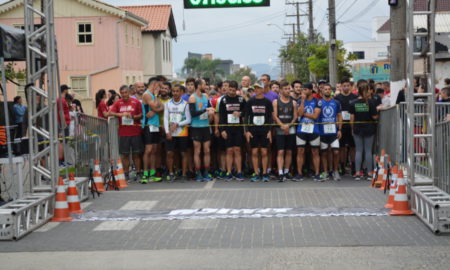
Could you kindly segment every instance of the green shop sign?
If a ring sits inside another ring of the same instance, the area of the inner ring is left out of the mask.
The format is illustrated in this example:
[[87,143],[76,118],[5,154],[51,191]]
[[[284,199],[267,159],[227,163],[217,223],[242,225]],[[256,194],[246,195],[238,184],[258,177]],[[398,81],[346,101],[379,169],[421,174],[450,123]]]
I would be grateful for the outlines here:
[[209,8],[220,8],[241,7],[255,7],[270,6],[270,0],[184,0],[184,9]]

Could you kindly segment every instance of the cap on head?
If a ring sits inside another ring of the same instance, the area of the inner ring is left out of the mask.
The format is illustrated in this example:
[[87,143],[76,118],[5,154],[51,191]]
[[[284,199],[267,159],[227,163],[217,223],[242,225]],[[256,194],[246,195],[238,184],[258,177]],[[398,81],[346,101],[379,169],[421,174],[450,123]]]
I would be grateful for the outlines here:
[[264,87],[260,84],[258,83],[255,83],[255,85],[254,83],[252,87],[255,89],[258,88],[262,88]]
[[64,84],[60,86],[60,91],[63,92],[63,91],[71,89],[68,85]]

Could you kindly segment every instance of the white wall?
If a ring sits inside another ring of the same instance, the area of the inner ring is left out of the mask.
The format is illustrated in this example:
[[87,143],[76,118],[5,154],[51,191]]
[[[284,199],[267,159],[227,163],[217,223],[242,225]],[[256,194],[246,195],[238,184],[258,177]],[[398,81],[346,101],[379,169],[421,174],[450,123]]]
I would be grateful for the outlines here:
[[376,61],[383,60],[388,58],[388,51],[389,41],[379,41],[381,42],[374,41],[371,42],[356,42],[348,43],[344,44],[344,47],[347,51],[347,53],[351,53],[357,51],[365,51],[365,59],[356,60],[351,63],[371,63]]
[[380,16],[378,17],[373,17],[371,26],[372,32],[371,36],[373,40],[380,41],[385,41],[389,39],[384,39],[387,37],[383,34],[379,34],[378,35],[377,30],[390,18],[386,16]]

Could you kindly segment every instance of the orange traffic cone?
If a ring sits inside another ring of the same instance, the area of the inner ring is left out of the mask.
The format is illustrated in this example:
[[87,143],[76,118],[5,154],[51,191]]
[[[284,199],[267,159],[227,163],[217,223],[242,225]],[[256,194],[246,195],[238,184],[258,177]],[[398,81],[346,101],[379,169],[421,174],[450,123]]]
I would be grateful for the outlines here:
[[376,164],[377,164],[377,168],[374,168],[373,172],[371,185],[368,187],[375,187],[375,183],[377,179],[376,178],[379,171],[380,166],[379,157],[377,156],[375,156]]
[[384,149],[381,150],[380,159],[380,163],[383,163],[384,165],[385,161],[385,157],[386,153]]
[[[380,188],[379,189],[384,191],[385,189],[386,191],[386,186],[390,184],[388,182],[387,180],[389,172],[389,170],[384,170],[385,175],[384,176],[383,181]],[[390,161],[390,157],[386,155],[387,157],[387,163],[389,167],[391,163]]]
[[55,204],[54,215],[51,221],[54,222],[62,222],[71,221],[72,219],[69,214],[69,208],[66,195],[63,178],[61,176],[58,181],[57,190],[55,198]]
[[398,186],[397,190],[395,194],[393,206],[392,210],[389,213],[389,215],[394,216],[399,216],[414,215],[414,212],[410,210],[409,203],[407,196],[406,189],[406,184],[404,179],[403,178],[403,170],[399,170],[398,174],[398,178],[397,180]]
[[380,167],[378,171],[378,177],[376,182],[375,183],[374,187],[378,188],[382,186],[383,182],[386,181],[386,176],[384,167],[384,163],[380,162]]
[[390,188],[387,202],[384,206],[384,208],[392,208],[393,206],[395,196],[397,185],[397,175],[398,171],[397,169],[397,165],[395,165],[392,169],[392,176]]
[[75,214],[79,214],[83,213],[83,210],[81,210],[81,207],[75,181],[74,174],[70,172],[69,179],[69,183],[67,193],[67,199],[70,213]]
[[98,192],[105,192],[103,180],[100,169],[99,160],[95,160],[94,170],[93,175],[94,184]]
[[120,157],[117,162],[117,176],[115,172],[116,180],[116,182],[119,189],[120,189],[128,187],[127,182],[125,178],[124,172],[122,164]]

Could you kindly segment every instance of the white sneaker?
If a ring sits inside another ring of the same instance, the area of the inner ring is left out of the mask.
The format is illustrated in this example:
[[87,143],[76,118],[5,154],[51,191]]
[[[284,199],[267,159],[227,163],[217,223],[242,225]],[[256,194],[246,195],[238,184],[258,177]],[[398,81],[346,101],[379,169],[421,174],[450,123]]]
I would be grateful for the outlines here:
[[334,171],[333,174],[333,180],[336,181],[340,181],[341,179],[340,175],[338,171]]

